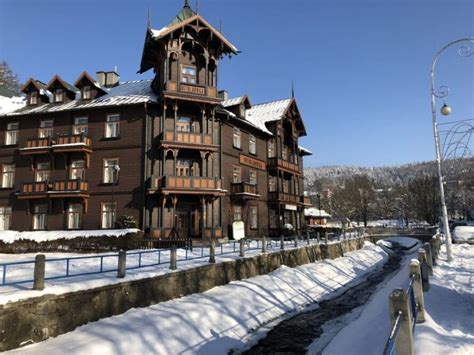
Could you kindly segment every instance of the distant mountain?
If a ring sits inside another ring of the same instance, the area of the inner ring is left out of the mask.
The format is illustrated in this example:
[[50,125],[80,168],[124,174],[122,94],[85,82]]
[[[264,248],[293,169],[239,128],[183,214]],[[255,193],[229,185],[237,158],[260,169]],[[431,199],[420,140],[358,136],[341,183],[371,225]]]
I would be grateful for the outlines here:
[[[405,185],[414,178],[421,175],[437,175],[437,170],[436,163],[433,161],[396,166],[376,167],[340,166],[326,166],[315,168],[308,168],[304,169],[305,181],[305,186],[307,190],[319,191],[329,188],[333,188],[343,183],[346,178],[356,175],[366,174],[373,180],[377,188],[386,188],[398,185]],[[462,180],[474,180],[474,158],[467,159],[443,162],[443,173],[448,183],[453,183]]]

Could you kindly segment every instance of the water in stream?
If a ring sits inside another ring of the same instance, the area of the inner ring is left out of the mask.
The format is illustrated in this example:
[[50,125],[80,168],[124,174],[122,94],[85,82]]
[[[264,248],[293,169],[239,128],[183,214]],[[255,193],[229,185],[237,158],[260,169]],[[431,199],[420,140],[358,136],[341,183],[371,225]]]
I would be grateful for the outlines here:
[[347,314],[354,309],[365,304],[375,291],[378,285],[390,274],[395,271],[400,267],[403,251],[400,250],[389,256],[388,260],[382,268],[368,276],[366,280],[359,284],[349,289],[339,296],[330,300],[319,302],[319,308],[296,314],[294,317],[284,320],[277,325],[262,339],[253,347],[244,353],[249,355],[264,354],[305,354],[308,346],[323,334],[323,327],[325,323]]

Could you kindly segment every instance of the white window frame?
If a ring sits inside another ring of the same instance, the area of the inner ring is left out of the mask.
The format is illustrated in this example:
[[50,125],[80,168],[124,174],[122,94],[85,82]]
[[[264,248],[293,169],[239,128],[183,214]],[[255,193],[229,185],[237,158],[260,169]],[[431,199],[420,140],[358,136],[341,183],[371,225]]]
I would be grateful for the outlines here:
[[84,117],[75,117],[74,119],[73,132],[74,135],[79,135],[84,134],[86,137],[88,133],[88,117],[82,116]]
[[8,230],[12,227],[11,226],[12,208],[9,206],[0,206],[0,230]]
[[85,180],[85,172],[86,164],[85,160],[75,160],[71,162],[70,169],[70,180],[79,180],[79,179],[83,181]]
[[241,149],[241,130],[235,127],[233,129],[233,147],[236,148]]
[[14,145],[18,144],[19,128],[19,122],[12,122],[7,124],[7,127],[5,133],[5,145]]
[[269,186],[269,192],[276,192],[277,190],[277,177],[270,175],[268,176]]
[[256,206],[250,206],[250,219],[249,223],[250,225],[250,229],[258,229],[258,207]]
[[187,65],[182,65],[181,68],[181,82],[183,83],[196,84],[197,82],[197,69],[195,66]]
[[106,116],[105,131],[105,138],[116,138],[120,137],[120,115],[118,114],[110,114]]
[[233,166],[233,177],[232,179],[233,183],[241,183],[242,181],[242,168],[239,166]]
[[119,164],[119,158],[105,158],[103,161],[103,183],[114,183],[116,184],[118,180],[119,175],[118,177],[119,172],[114,170],[114,166],[118,166]]
[[276,157],[275,150],[275,142],[272,138],[272,140],[269,140],[267,144],[267,152],[268,158],[272,158]]
[[2,167],[2,183],[1,187],[4,188],[12,188],[14,187],[15,179],[15,164],[3,164]]
[[44,119],[40,121],[40,127],[38,133],[38,137],[41,138],[45,138],[52,137],[54,133],[54,120],[52,119]]
[[257,170],[253,169],[249,169],[249,183],[253,185],[257,185],[258,181]]
[[111,229],[115,227],[116,219],[116,212],[117,206],[116,202],[102,202],[101,207],[101,228],[104,229]]
[[92,89],[90,85],[85,85],[87,86],[83,86],[81,94],[81,98],[84,100],[88,100],[91,99],[92,95]]
[[37,105],[38,101],[38,96],[39,96],[37,91],[31,91],[29,95],[29,105]]
[[47,204],[36,204],[35,206],[34,204],[33,219],[33,230],[44,230],[47,228],[48,206]]
[[234,222],[237,221],[242,221],[242,205],[238,205],[236,204],[234,205],[233,206],[233,211],[232,209],[233,214],[232,217]]
[[73,203],[75,204],[70,204],[68,205],[67,216],[67,225],[68,229],[80,229],[82,226],[82,220],[83,208],[82,204],[78,203]]
[[35,182],[44,182],[49,180],[50,179],[51,169],[51,163],[49,162],[39,162],[36,164],[35,175]]
[[255,155],[257,154],[257,140],[256,136],[250,134],[249,137],[249,153]]
[[54,101],[57,103],[62,103],[64,100],[64,93],[65,93],[64,89],[59,88],[55,90],[54,95]]

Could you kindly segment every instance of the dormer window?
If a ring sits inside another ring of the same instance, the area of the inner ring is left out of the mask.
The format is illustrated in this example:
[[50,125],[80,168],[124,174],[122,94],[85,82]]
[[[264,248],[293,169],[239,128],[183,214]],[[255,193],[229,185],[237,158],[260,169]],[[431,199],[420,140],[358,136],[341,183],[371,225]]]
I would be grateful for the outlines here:
[[82,88],[82,99],[85,100],[91,99],[91,86],[87,85]]
[[184,66],[183,64],[181,71],[181,82],[185,83],[196,84],[196,68],[192,66]]
[[55,101],[56,103],[60,103],[63,102],[64,96],[64,90],[62,89],[56,89],[55,92]]
[[240,105],[239,108],[239,114],[240,118],[244,119],[245,117],[245,107],[244,105]]
[[38,93],[37,91],[33,91],[30,93],[29,100],[29,105],[36,105],[38,102]]

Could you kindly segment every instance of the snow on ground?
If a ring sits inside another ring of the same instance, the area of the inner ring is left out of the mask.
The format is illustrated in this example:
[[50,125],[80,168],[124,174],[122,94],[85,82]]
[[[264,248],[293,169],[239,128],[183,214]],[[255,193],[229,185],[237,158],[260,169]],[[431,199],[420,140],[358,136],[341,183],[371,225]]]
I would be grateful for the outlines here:
[[326,260],[293,268],[283,266],[269,274],[231,283],[227,285],[216,287],[204,293],[191,295],[158,304],[150,307],[130,310],[124,314],[97,321],[78,328],[74,331],[43,342],[8,352],[26,354],[46,354],[50,355],[70,353],[79,354],[142,354],[146,353],[165,354],[224,354],[233,349],[243,349],[249,333],[292,311],[299,310],[307,305],[339,293],[361,280],[373,269],[381,266],[387,259],[387,254],[380,248],[368,242],[363,249],[348,253],[343,257],[333,260]]
[[434,275],[430,279],[430,291],[424,294],[426,312],[426,322],[415,326],[415,353],[435,355],[440,354],[457,354],[461,355],[474,354],[474,246],[467,244],[454,244],[452,248],[454,261],[448,264],[444,246],[440,255],[441,259],[434,269]]
[[[427,321],[421,324],[417,324],[415,330],[415,353],[432,355],[443,354],[474,354],[474,297],[473,293],[474,279],[474,247],[466,244],[454,244],[453,248],[454,260],[452,264],[447,264],[444,246],[440,255],[439,265],[434,267],[434,276],[430,278],[431,289],[424,294]],[[406,288],[408,284],[408,265],[410,259],[416,257],[416,247],[412,255],[404,258],[401,269],[395,275],[380,286],[368,304],[355,310],[345,317],[335,320],[325,327],[325,335],[331,340],[323,352],[324,355],[350,354],[355,355],[378,355],[382,353],[391,328],[388,307],[388,297],[394,288]],[[321,338],[309,347],[308,354],[316,354],[327,344],[328,340],[324,343],[325,338]],[[335,328],[342,322],[347,324],[335,337],[331,328]]]
[[460,243],[469,242],[474,243],[474,226],[458,226],[454,228],[452,235],[453,242],[454,241]]
[[86,237],[109,236],[118,237],[130,233],[135,233],[141,231],[138,229],[131,228],[129,229],[101,230],[85,230],[69,231],[65,230],[49,231],[37,231],[21,232],[9,230],[4,231],[0,231],[0,241],[7,243],[12,243],[17,240],[24,239],[32,240],[37,242],[41,242],[63,238],[68,239],[72,239],[78,237]]
[[[67,261],[61,258],[71,258],[69,264],[69,275],[79,275],[71,277],[46,280],[44,291],[32,291],[32,282],[15,285],[0,286],[0,304],[16,301],[22,299],[40,296],[47,294],[60,294],[103,286],[133,280],[157,276],[173,272],[169,268],[170,254],[169,250],[134,250],[127,252],[127,268],[139,266],[140,259],[138,252],[142,253],[141,262],[142,268],[128,269],[125,279],[117,279],[118,253],[85,254],[65,253],[46,253],[46,269],[45,274],[46,278],[66,275]],[[32,279],[34,266],[32,262],[37,254],[30,253],[26,254],[0,254],[0,278],[3,273],[3,267],[1,263],[18,262],[30,262],[25,264],[15,265],[8,265],[5,273],[7,282],[14,282]],[[177,249],[178,271],[208,264],[209,248],[194,247],[192,251],[181,249]],[[216,247],[216,263],[238,259],[239,245],[235,243],[227,243]],[[261,253],[261,245],[254,241],[247,243],[245,257],[255,256]],[[267,245],[268,253],[280,251],[280,241],[268,241]],[[285,249],[294,249],[294,242],[287,239]],[[100,270],[101,256],[103,260],[103,273],[97,274],[89,274]],[[312,239],[311,243],[316,245],[317,241]],[[86,275],[77,274],[90,273]],[[162,264],[156,265],[159,261]]]

